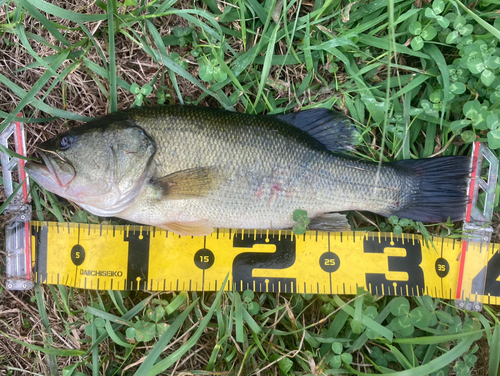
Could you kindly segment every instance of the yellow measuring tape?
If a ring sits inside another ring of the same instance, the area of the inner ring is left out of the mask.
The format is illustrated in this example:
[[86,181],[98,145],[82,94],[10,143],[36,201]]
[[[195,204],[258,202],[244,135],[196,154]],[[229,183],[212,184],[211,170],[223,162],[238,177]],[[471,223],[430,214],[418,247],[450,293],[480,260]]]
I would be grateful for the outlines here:
[[[199,291],[217,291],[229,272],[228,289],[289,293],[356,294],[357,288],[362,287],[376,295],[397,295],[404,296],[427,295],[438,298],[471,300],[491,304],[500,304],[500,256],[498,244],[471,243],[467,250],[467,268],[460,272],[461,241],[436,237],[431,238],[434,245],[428,244],[419,235],[407,234],[396,236],[391,233],[354,232],[332,233],[310,231],[303,235],[294,235],[289,231],[219,230],[206,237],[181,236],[160,229],[147,226],[127,226],[89,225],[70,223],[32,222],[32,249],[35,262],[35,281],[42,283],[59,284],[80,288],[104,290],[146,290],[161,291],[176,290]],[[462,291],[457,295],[457,279],[462,279]]]

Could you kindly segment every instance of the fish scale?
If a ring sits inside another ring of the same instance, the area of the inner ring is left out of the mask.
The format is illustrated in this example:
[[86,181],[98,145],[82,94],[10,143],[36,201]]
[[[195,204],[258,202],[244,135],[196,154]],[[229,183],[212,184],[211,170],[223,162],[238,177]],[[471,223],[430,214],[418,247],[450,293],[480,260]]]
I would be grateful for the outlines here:
[[[438,158],[379,164],[355,160],[344,153],[349,148],[352,131],[344,115],[324,109],[314,109],[286,115],[270,116],[249,115],[208,108],[184,106],[164,106],[149,108],[136,108],[109,115],[63,134],[41,145],[41,149],[54,151],[43,156],[48,168],[30,166],[34,177],[49,181],[48,172],[58,176],[60,181],[72,181],[65,187],[50,186],[46,188],[72,200],[93,213],[117,216],[134,222],[159,226],[181,234],[203,235],[218,227],[272,229],[285,229],[294,226],[293,212],[298,209],[305,210],[312,219],[325,213],[351,210],[364,210],[388,216],[393,214],[418,220],[445,221],[450,216],[454,221],[463,218],[467,200],[465,194],[470,161],[467,157]],[[118,195],[122,190],[130,192],[125,198],[112,198],[110,192],[103,198],[88,196],[76,201],[72,191],[78,191],[82,197],[86,189],[94,192],[103,179],[92,181],[91,177],[104,175],[120,177],[108,178]],[[116,160],[109,172],[88,173],[93,167],[88,159],[94,159],[94,166],[107,160],[105,155]],[[58,170],[62,160],[72,166],[76,176],[67,176],[70,169]],[[119,212],[113,206],[115,201],[120,203]],[[51,162],[54,153],[60,159]],[[332,229],[339,223],[331,223]]]

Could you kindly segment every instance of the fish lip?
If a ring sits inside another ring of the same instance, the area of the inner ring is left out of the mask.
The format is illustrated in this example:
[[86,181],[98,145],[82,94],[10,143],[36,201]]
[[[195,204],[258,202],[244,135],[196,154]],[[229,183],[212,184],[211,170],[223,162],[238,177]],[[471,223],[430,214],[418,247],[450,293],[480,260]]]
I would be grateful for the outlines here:
[[46,165],[41,164],[39,163],[31,162],[27,162],[24,167],[24,169],[29,175],[33,177],[37,180],[36,176],[40,174],[44,177],[49,178],[55,183],[57,182],[54,180],[52,175]]
[[74,179],[76,175],[76,171],[72,164],[58,154],[56,154],[58,158],[60,158],[62,162],[70,166],[73,171],[72,177],[63,181],[57,172],[52,161],[41,148],[37,148],[37,152],[42,158],[45,164],[45,165],[37,163],[32,162],[25,165],[25,170],[31,175],[36,175],[37,172],[42,174],[46,178],[50,179],[61,188],[67,187],[70,182]]

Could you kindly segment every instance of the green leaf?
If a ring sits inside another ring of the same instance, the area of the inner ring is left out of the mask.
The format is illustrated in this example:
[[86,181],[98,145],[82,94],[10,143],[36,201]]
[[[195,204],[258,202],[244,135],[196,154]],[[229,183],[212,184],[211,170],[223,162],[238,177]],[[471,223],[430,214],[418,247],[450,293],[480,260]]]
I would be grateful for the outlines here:
[[282,374],[284,375],[288,375],[290,370],[294,364],[292,360],[286,357],[278,361],[278,365]]
[[255,296],[253,291],[249,289],[246,289],[242,294],[242,298],[244,302],[248,303],[252,301],[254,301],[253,300]]
[[432,8],[426,8],[424,13],[427,18],[432,18],[432,19],[436,18],[436,14]]
[[438,310],[436,310],[436,315],[439,321],[445,324],[452,324],[454,321],[453,317],[448,313],[444,311]]
[[403,232],[403,230],[401,226],[399,225],[395,225],[393,231],[393,232],[396,236],[400,236]]
[[220,67],[216,67],[215,69],[214,67],[213,78],[214,78],[216,82],[220,83],[225,81],[228,77],[227,73],[223,71]]
[[156,333],[155,323],[147,322],[140,320],[134,326],[136,330],[136,340],[138,341],[147,342],[153,339]]
[[296,222],[307,222],[308,225],[310,222],[309,217],[308,219],[307,211],[299,209],[298,209],[293,212],[293,220]]
[[439,25],[443,28],[448,28],[450,22],[447,18],[437,15],[435,18]]
[[500,131],[498,130],[494,130],[496,131],[491,131],[487,134],[488,142],[488,147],[491,149],[495,150],[499,148],[500,148]]
[[453,44],[457,43],[459,36],[458,32],[456,31],[452,31],[454,32],[449,33],[446,39],[446,43],[449,44]]
[[210,82],[213,78],[213,73],[214,69],[213,68],[210,64],[205,64],[207,65],[202,65],[199,70],[199,76],[202,80],[206,82]]
[[418,51],[422,49],[424,45],[424,42],[422,38],[423,37],[417,36],[412,39],[411,44],[410,44],[413,50]]
[[432,376],[448,376],[449,374],[449,370],[447,365],[439,370],[430,374]]
[[460,130],[471,124],[471,120],[466,119],[462,119],[464,120],[453,121],[450,126],[450,129],[456,134],[460,133]]
[[465,104],[463,110],[464,115],[468,118],[470,119],[474,119],[479,113],[481,109],[481,108],[480,104],[478,100],[473,100],[475,101],[470,101],[466,103]]
[[424,40],[429,41],[435,38],[437,34],[437,30],[431,25],[427,27],[421,32],[421,36]]
[[342,353],[340,356],[342,361],[347,364],[351,364],[353,360],[353,358],[351,354],[349,353]]
[[483,60],[479,58],[474,58],[467,61],[467,66],[471,73],[476,74],[480,74],[485,68],[485,66]]
[[183,35],[183,29],[181,27],[177,26],[176,25],[173,29],[173,34],[178,38],[182,37]]
[[436,14],[441,14],[443,11],[445,7],[445,2],[442,0],[434,0],[432,6],[433,9]]
[[148,309],[147,311],[147,315],[150,320],[156,322],[156,323],[160,321],[164,316],[165,315],[165,311],[163,307],[162,306],[158,306],[153,309]]
[[422,31],[422,26],[420,22],[416,21],[410,23],[409,28],[410,33],[416,36],[419,35]]
[[497,114],[492,114],[488,116],[486,120],[487,125],[490,130],[497,130],[499,127],[499,115]]
[[342,359],[340,355],[335,355],[330,362],[330,366],[334,369],[339,369],[342,365]]
[[80,223],[88,223],[88,217],[87,212],[86,212],[82,210],[77,210],[79,211],[76,211],[72,219],[73,222]]
[[391,322],[391,327],[392,325],[393,330],[399,332],[401,335],[406,336],[410,336],[414,331],[414,327],[412,323],[410,317],[409,318],[407,315],[394,318]]
[[466,24],[466,20],[465,17],[461,16],[462,15],[457,15],[453,24],[454,29],[457,30],[461,28]]
[[426,309],[422,307],[417,307],[410,312],[410,319],[413,325],[418,328],[423,329],[428,328],[430,323],[431,315],[431,313]]
[[342,353],[343,349],[343,345],[339,342],[333,342],[331,346],[332,351],[336,354],[339,355]]
[[168,329],[171,326],[166,323],[160,323],[156,324],[156,331],[158,336],[162,336]]
[[260,307],[259,303],[253,301],[249,303],[247,309],[248,313],[252,315],[257,315],[260,311]]
[[491,85],[495,79],[495,75],[488,69],[484,69],[481,74],[481,80],[486,87],[487,85],[487,87]]
[[399,218],[395,215],[391,215],[389,218],[389,224],[390,222],[393,226],[394,225],[398,224],[399,220]]
[[136,83],[134,82],[130,87],[130,91],[132,94],[136,94],[136,95],[140,93],[140,86]]
[[468,143],[473,142],[477,139],[476,133],[474,131],[470,130],[469,130],[461,133],[461,138],[462,138],[464,142]]
[[403,297],[395,297],[391,303],[390,309],[391,313],[395,316],[404,316],[408,314],[410,309],[410,305],[407,299]]
[[450,90],[453,94],[457,94],[458,95],[463,94],[466,90],[466,85],[461,82],[455,81],[450,84]]
[[134,101],[134,105],[139,106],[141,106],[143,102],[144,98],[144,97],[140,92],[136,97]]
[[145,96],[149,95],[152,91],[153,89],[152,85],[148,84],[145,84],[141,89],[141,94],[143,94]]
[[135,328],[131,327],[128,327],[126,331],[126,337],[130,339],[135,339],[137,332]]
[[486,59],[486,67],[490,69],[496,69],[500,67],[500,56],[490,56],[490,57]]
[[471,35],[473,31],[473,26],[469,24],[465,25],[459,29],[458,30],[461,35],[465,37]]

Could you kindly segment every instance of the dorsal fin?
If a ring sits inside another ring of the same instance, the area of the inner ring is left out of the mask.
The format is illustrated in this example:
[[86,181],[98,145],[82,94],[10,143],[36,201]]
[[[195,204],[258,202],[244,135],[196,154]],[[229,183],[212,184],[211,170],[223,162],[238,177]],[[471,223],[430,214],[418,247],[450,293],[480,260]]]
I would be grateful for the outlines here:
[[318,108],[286,114],[275,115],[277,118],[305,132],[315,139],[331,151],[340,152],[352,149],[357,133],[355,128],[350,121],[348,117],[341,113],[322,108]]

